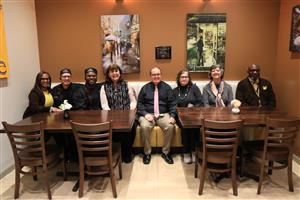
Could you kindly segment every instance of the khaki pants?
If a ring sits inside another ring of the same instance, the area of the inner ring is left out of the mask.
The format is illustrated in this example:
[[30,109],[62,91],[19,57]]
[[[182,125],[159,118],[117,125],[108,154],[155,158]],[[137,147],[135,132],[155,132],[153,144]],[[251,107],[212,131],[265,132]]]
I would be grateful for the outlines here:
[[163,130],[164,136],[164,141],[163,145],[162,150],[163,153],[168,154],[170,150],[170,147],[173,135],[175,130],[175,126],[174,125],[169,123],[170,115],[166,113],[161,117],[160,117],[154,121],[150,122],[146,119],[143,116],[139,118],[139,124],[140,122],[142,140],[144,147],[144,153],[147,154],[151,154],[151,132],[154,126],[158,126]]

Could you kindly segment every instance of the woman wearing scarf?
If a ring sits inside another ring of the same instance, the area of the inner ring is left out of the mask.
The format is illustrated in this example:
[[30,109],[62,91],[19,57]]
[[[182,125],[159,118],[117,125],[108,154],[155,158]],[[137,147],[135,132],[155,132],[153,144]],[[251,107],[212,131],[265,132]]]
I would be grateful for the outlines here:
[[205,107],[223,107],[230,106],[230,104],[233,99],[233,94],[232,87],[227,83],[223,80],[224,74],[224,68],[223,68],[219,65],[212,65],[210,68],[209,74],[208,75],[211,80],[208,84],[204,86],[203,91],[203,102]]
[[[132,110],[136,109],[137,102],[135,92],[133,88],[128,86],[127,82],[123,80],[121,68],[117,64],[113,64],[108,67],[106,74],[106,80],[103,84],[100,91],[100,96],[102,108],[104,110]],[[134,141],[135,137],[135,129],[136,128],[135,124],[131,133],[113,134],[113,142],[121,142],[122,156],[122,160],[126,163],[130,163],[132,159],[132,145]]]

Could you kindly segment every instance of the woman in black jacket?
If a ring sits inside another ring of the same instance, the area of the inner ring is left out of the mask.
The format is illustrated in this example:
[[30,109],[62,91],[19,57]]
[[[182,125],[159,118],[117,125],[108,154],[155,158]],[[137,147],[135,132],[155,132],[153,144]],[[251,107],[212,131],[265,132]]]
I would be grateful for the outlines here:
[[23,115],[23,118],[25,118],[38,113],[45,112],[59,112],[62,110],[61,109],[53,107],[52,107],[54,102],[51,90],[51,77],[49,73],[42,71],[36,75],[36,77],[35,84],[28,96],[29,100],[29,103]]
[[[198,107],[203,106],[203,104],[201,92],[198,87],[194,84],[192,82],[190,74],[188,70],[182,70],[178,72],[176,80],[177,83],[177,87],[173,89],[174,94],[177,98],[177,107]],[[199,129],[185,128],[184,129],[180,123],[177,125],[179,125],[181,129],[181,133],[183,149],[183,161],[188,164],[192,163],[194,161],[195,157],[195,146],[199,145],[199,138],[200,134]],[[176,121],[178,121],[179,122],[178,118]]]

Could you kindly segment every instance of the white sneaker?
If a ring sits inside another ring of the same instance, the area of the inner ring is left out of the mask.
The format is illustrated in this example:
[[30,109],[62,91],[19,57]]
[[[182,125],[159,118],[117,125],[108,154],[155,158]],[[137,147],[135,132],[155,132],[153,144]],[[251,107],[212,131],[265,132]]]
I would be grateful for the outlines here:
[[192,155],[192,159],[191,159],[194,164],[196,160],[196,157],[195,152],[191,152],[193,153],[190,155]]
[[184,163],[189,164],[193,163],[192,162],[192,160],[190,154],[184,154],[183,159]]

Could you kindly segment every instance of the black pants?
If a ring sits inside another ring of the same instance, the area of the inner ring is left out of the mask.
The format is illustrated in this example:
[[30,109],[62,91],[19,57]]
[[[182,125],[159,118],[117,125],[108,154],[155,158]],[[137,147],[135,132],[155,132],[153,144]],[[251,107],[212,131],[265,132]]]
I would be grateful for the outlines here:
[[75,139],[73,135],[74,134],[66,133],[53,133],[52,135],[57,145],[58,146],[64,148],[65,152],[65,159],[71,161],[78,161],[78,155],[76,143]]
[[132,153],[132,148],[135,138],[136,134],[136,130],[137,124],[135,121],[132,129],[131,132],[117,132],[119,133],[114,132],[113,135],[113,142],[120,143],[121,143],[121,147],[122,159],[124,161],[130,159],[131,159]]
[[183,153],[186,154],[192,152],[190,151],[195,151],[195,147],[198,146],[199,146],[200,139],[200,129],[194,128],[182,128],[181,131],[181,136],[183,148]]

